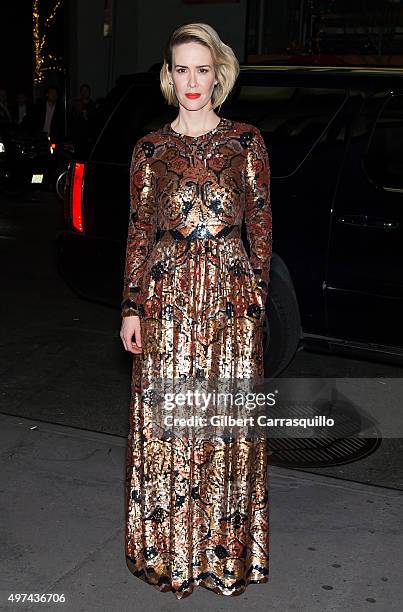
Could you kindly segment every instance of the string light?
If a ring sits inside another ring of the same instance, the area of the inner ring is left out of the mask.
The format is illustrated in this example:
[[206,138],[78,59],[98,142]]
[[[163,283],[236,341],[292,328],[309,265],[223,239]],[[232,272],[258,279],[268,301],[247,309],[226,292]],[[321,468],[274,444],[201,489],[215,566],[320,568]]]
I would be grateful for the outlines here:
[[56,0],[48,16],[45,20],[41,32],[40,15],[40,0],[33,0],[32,6],[33,22],[33,37],[35,61],[34,76],[34,83],[38,84],[44,81],[45,73],[49,71],[63,71],[62,58],[49,52],[46,55],[46,49],[48,33],[54,22],[59,8],[62,4],[63,0]]

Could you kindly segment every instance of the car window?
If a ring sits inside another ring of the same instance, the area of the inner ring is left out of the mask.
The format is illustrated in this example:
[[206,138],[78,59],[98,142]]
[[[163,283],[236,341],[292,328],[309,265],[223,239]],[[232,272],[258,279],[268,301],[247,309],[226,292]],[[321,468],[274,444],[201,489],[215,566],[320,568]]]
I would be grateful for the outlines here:
[[403,96],[399,95],[390,97],[383,107],[376,121],[365,157],[364,166],[370,178],[376,183],[383,186],[403,188]]
[[[272,159],[272,173],[276,176],[287,176],[296,170],[309,155],[316,142],[323,138],[333,118],[347,97],[345,89],[310,87],[282,86],[260,84],[238,83],[220,110],[216,109],[218,115],[253,124],[261,130]],[[93,151],[91,158],[96,161],[123,163],[130,161],[134,144],[139,137],[174,119],[179,111],[167,105],[161,93],[158,79],[153,83],[131,85],[116,104]]]
[[269,154],[272,154],[272,173],[276,176],[287,176],[296,170],[309,154],[315,143],[323,137],[331,121],[346,99],[346,93],[345,89],[309,87],[241,84],[234,92],[230,98],[224,113],[229,117],[253,124],[262,132]]
[[134,145],[139,138],[150,131],[160,127],[177,113],[171,111],[165,102],[159,87],[159,81],[154,83],[140,84],[131,85],[115,106],[95,146],[91,156],[91,160],[114,163],[126,163],[130,162]]

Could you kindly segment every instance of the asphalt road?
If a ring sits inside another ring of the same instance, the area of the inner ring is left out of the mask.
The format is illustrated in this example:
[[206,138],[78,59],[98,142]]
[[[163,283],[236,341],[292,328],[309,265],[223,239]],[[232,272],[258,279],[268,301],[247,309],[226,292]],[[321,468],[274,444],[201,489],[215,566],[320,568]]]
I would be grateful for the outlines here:
[[[38,191],[22,199],[10,199],[0,196],[0,252],[2,279],[0,363],[1,379],[0,412],[88,430],[113,434],[125,437],[127,433],[127,415],[130,387],[131,357],[122,347],[119,335],[121,319],[118,310],[78,298],[58,275],[55,262],[55,238],[62,225],[62,203],[50,193]],[[378,449],[364,459],[332,467],[312,468],[305,471],[386,487],[402,489],[403,442],[401,438],[384,439]],[[403,368],[369,361],[313,353],[301,350],[282,376],[314,377],[325,371],[328,377],[403,377]]]

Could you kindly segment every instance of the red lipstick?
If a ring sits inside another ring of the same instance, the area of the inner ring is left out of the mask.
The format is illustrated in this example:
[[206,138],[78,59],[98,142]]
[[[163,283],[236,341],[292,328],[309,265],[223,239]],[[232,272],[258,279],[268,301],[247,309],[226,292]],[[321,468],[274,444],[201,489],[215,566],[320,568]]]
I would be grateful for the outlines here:
[[187,98],[192,99],[196,99],[200,97],[200,94],[198,93],[187,93],[185,94]]

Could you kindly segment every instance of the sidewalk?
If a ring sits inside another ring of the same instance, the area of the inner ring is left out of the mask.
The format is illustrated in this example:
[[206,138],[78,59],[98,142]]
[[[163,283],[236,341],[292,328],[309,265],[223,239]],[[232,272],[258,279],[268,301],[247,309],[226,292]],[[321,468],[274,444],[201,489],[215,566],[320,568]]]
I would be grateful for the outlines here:
[[[126,567],[124,549],[124,490],[126,439],[12,416],[0,415],[2,508],[0,609],[129,612],[147,608],[156,611],[186,610],[298,612],[379,611],[391,612],[400,610],[403,597],[402,569],[403,565],[403,497],[402,492],[271,466],[269,474],[271,513],[271,562],[269,583],[249,586],[243,595],[231,598],[217,595],[199,586],[189,598],[177,601],[172,593],[162,593],[132,575]],[[7,605],[7,597],[12,592],[65,594],[66,603]]]

